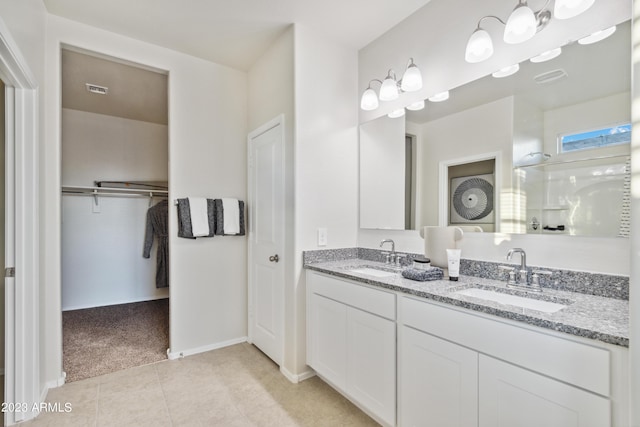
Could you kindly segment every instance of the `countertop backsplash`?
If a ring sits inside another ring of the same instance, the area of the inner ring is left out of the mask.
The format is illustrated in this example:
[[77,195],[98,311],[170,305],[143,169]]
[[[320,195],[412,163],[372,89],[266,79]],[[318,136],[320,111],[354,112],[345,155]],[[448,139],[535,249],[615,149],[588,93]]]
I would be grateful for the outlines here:
[[[585,294],[625,300],[629,300],[629,277],[623,276],[583,272],[572,270],[553,269],[540,266],[527,266],[529,271],[538,270],[543,270],[551,272],[551,276],[540,276],[540,282],[542,287]],[[312,250],[303,252],[303,265],[351,259],[358,259],[379,262],[385,262],[385,251],[366,248],[344,248],[340,249]],[[460,274],[470,276],[488,279],[506,281],[506,271],[499,269],[499,266],[519,266],[518,263],[508,262],[500,263],[465,259],[463,256],[460,265]],[[424,254],[410,253],[395,251],[404,256],[401,261],[402,266],[411,265],[414,258]]]

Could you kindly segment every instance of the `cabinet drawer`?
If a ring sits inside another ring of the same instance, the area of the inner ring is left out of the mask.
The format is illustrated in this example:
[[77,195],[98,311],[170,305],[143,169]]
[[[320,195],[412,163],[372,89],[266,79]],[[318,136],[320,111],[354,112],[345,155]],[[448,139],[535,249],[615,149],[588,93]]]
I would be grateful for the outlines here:
[[480,399],[479,427],[492,427],[500,425],[515,427],[609,427],[611,423],[611,405],[608,399],[549,378],[489,357],[481,355],[479,359],[479,393]]
[[307,271],[307,291],[332,299],[391,320],[395,320],[396,316],[395,300],[395,294],[370,288],[345,280],[335,278],[311,271]]
[[486,318],[478,315],[444,307],[433,303],[402,297],[400,303],[400,316],[403,324],[473,349],[479,352],[499,358],[599,394],[605,396],[610,396],[610,354],[607,350],[525,328]]

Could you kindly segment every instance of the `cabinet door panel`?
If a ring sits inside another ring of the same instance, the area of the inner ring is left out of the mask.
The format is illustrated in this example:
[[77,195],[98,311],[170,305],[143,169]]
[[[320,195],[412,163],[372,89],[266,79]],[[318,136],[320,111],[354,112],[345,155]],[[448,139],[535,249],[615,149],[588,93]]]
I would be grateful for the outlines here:
[[345,305],[313,293],[311,303],[312,307],[310,331],[311,337],[312,366],[318,373],[336,386],[344,390],[346,385],[347,359],[347,309]]
[[399,359],[399,425],[406,427],[420,426],[449,427],[477,426],[478,400],[478,388],[477,353],[473,351],[408,327],[402,327]]
[[348,311],[348,349],[347,392],[364,406],[390,425],[395,425],[396,359],[396,345],[395,322],[374,315],[351,307]]
[[605,398],[495,359],[481,355],[479,367],[480,377],[480,398],[479,427],[485,427],[610,427],[610,402]]

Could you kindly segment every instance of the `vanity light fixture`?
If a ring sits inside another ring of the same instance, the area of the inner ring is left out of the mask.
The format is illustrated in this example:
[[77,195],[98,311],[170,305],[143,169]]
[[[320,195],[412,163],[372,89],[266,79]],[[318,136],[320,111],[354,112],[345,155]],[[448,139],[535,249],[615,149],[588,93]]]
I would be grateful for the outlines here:
[[446,91],[435,94],[427,99],[431,102],[441,102],[449,99],[449,91]]
[[395,100],[399,98],[399,93],[398,83],[396,79],[395,73],[390,69],[387,76],[382,83],[380,90],[379,96],[380,100],[385,101],[391,101]]
[[531,8],[528,7],[526,0],[519,0],[519,4],[514,9],[507,20],[503,37],[505,42],[511,44],[518,44],[526,41],[532,38],[536,33],[538,24],[538,20],[536,15]]
[[592,6],[595,2],[595,0],[555,0],[554,12],[554,16],[558,19],[568,19],[576,16],[584,12]]
[[605,39],[613,34],[616,30],[616,25],[608,28],[594,33],[588,36],[582,38],[578,40],[578,44],[585,45],[596,43]]
[[[527,0],[520,0],[509,16],[506,22],[494,15],[488,15],[480,18],[474,31],[467,42],[465,53],[465,60],[470,63],[476,63],[481,62],[491,57],[494,51],[493,42],[487,30],[482,27],[483,20],[493,18],[505,26],[503,37],[504,42],[510,44],[519,44],[528,40],[547,26],[552,17],[551,11],[547,8],[552,0],[547,0],[542,9],[535,11],[528,6]],[[567,19],[579,15],[592,6],[595,0],[555,0],[554,11],[554,16],[560,19]]]
[[381,81],[377,79],[370,81],[368,87],[364,92],[361,99],[361,109],[367,111],[375,110],[379,105],[378,97],[375,92],[371,87],[371,83],[374,81],[381,82]]
[[491,74],[495,78],[502,78],[510,76],[514,74],[519,71],[519,64],[516,64],[509,66],[501,69]]
[[397,109],[388,114],[388,117],[391,118],[397,118],[401,117],[405,115],[405,109],[403,108],[399,108],[401,109]]
[[561,54],[562,50],[561,47],[559,47],[554,49],[546,51],[538,55],[531,58],[529,59],[533,63],[539,63],[548,61],[553,59],[557,57]]
[[412,111],[418,111],[424,109],[425,105],[425,101],[423,100],[412,103],[405,108]]
[[[410,58],[402,78],[398,81],[393,69],[389,69],[387,76],[383,81],[376,79],[372,79],[369,83],[367,88],[363,93],[361,99],[361,109],[368,111],[375,110],[379,105],[379,101],[393,101],[399,98],[400,94],[404,92],[413,92],[422,89],[422,76],[420,71],[414,62],[413,58]],[[371,86],[374,81],[380,83],[380,88],[378,96]]]

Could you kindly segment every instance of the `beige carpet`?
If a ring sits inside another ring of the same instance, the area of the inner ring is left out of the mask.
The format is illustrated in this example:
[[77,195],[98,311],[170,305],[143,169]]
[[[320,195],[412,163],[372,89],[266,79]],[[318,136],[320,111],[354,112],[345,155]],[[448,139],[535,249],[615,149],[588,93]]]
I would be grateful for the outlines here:
[[63,366],[67,376],[65,381],[70,382],[97,376],[132,367],[144,365],[166,359],[166,351],[169,346],[169,299],[68,311],[63,312]]

